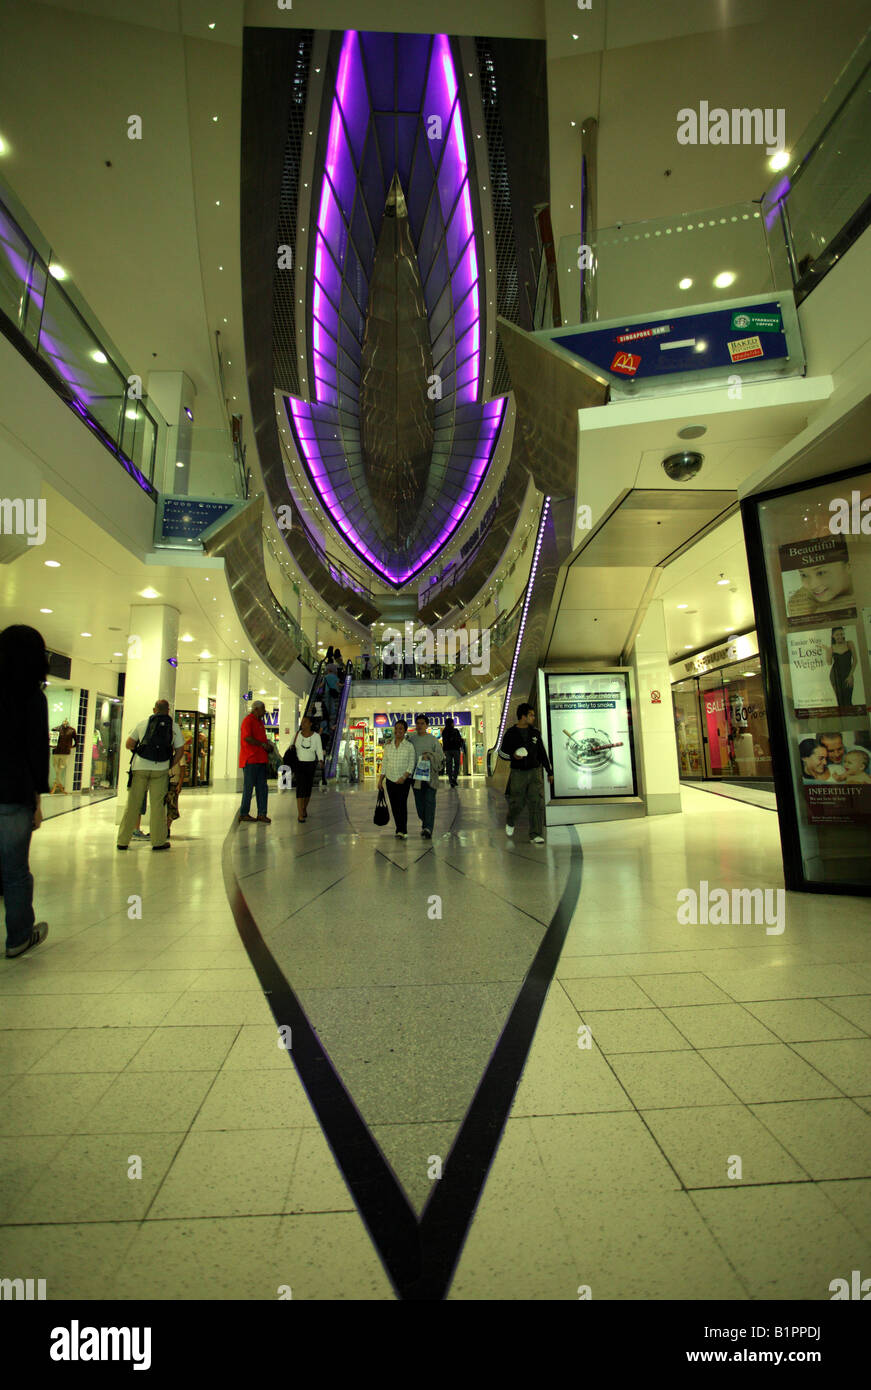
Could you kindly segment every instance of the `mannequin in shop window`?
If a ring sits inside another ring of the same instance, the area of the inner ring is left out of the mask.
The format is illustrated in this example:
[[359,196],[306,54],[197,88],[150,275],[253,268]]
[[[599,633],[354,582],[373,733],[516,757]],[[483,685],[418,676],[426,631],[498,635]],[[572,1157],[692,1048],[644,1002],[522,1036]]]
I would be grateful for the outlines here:
[[58,735],[53,755],[55,773],[52,793],[66,793],[66,781],[67,767],[70,755],[79,742],[77,734],[65,717],[61,724],[52,730]]

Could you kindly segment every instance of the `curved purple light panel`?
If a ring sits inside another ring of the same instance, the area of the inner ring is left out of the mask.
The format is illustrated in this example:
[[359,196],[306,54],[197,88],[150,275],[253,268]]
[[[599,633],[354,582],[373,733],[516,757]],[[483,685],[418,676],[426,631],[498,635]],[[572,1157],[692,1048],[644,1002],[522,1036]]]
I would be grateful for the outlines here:
[[[492,458],[505,412],[505,398],[481,403],[481,327],[479,273],[468,156],[457,77],[448,37],[366,35],[349,29],[343,36],[330,112],[323,177],[318,198],[311,285],[311,352],[314,380],[311,402],[288,397],[286,411],[300,452],[322,504],[349,545],[388,583],[397,587],[411,580],[451,538],[472,504]],[[441,376],[443,393],[437,401],[431,480],[407,554],[381,549],[369,491],[361,484],[359,410],[360,355],[374,245],[361,220],[361,201],[377,238],[384,205],[375,171],[382,168],[388,185],[392,178],[381,133],[396,130],[397,151],[405,140],[408,167],[396,170],[408,185],[408,212],[425,289],[435,371]],[[385,71],[383,44],[398,44],[396,61],[404,96],[392,106],[374,94],[374,78]],[[433,184],[438,197],[426,194]]]

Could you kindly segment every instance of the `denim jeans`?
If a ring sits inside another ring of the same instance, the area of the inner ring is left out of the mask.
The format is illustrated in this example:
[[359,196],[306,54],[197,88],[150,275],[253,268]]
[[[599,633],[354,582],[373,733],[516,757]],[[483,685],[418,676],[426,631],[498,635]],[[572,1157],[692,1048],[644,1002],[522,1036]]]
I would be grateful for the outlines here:
[[417,812],[422,824],[422,828],[432,832],[434,824],[436,801],[436,791],[429,783],[425,783],[421,786],[414,784],[414,796]]
[[33,878],[29,869],[29,847],[32,831],[34,811],[32,807],[7,803],[0,805],[0,876],[2,880],[6,914],[6,949],[12,949],[29,940],[35,923],[33,907]]
[[445,750],[446,768],[447,775],[450,784],[454,784],[458,778],[460,763],[460,749],[449,749]]
[[243,816],[250,813],[252,794],[256,794],[257,814],[266,816],[267,811],[268,786],[267,781],[267,763],[249,763],[243,767],[243,790],[241,812]]

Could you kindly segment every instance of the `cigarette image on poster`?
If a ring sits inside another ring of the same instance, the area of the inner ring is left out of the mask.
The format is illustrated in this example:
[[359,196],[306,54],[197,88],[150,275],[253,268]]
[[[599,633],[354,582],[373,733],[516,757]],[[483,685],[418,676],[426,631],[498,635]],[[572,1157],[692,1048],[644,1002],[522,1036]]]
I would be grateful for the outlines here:
[[792,696],[796,717],[801,719],[835,715],[865,714],[866,710],[864,684],[859,652],[860,638],[856,626],[847,625],[787,633],[788,660],[792,686]]
[[554,772],[554,797],[635,795],[636,789],[631,743],[628,689],[628,677],[621,673],[546,675],[546,693],[550,749]]
[[857,617],[855,603],[848,545],[838,535],[788,543],[779,547],[779,557],[788,624],[793,629],[815,619],[825,622]]

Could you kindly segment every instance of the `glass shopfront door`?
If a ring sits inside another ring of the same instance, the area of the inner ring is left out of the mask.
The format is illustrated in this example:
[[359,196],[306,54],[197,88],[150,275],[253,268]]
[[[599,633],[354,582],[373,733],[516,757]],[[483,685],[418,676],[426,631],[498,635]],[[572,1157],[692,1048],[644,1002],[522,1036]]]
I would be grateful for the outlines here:
[[689,779],[755,781],[772,779],[771,753],[759,658],[755,656],[729,666],[717,668],[698,677],[692,677],[677,683],[672,688],[680,777]]
[[175,718],[185,738],[184,764],[185,768],[184,783],[191,787],[209,785],[211,778],[211,764],[214,720],[212,715],[190,710],[176,710]]
[[92,791],[117,789],[119,769],[119,756],[121,745],[121,731],[123,711],[123,700],[97,693],[94,707],[92,737],[93,741],[90,786]]

